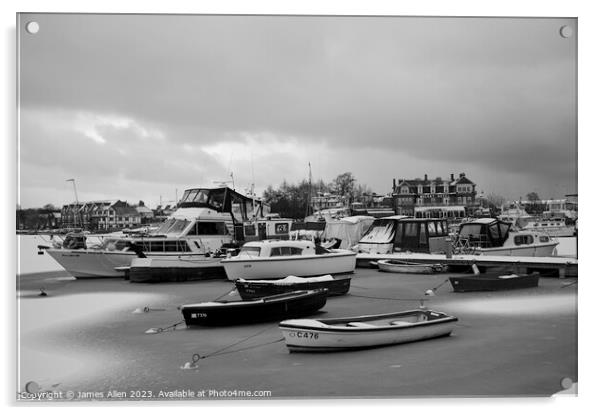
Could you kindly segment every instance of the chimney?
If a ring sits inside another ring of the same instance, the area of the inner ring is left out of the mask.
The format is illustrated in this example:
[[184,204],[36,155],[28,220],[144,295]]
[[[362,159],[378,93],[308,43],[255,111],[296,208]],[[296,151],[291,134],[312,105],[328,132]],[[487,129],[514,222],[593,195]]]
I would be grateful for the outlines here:
[[451,181],[454,181],[454,173],[451,173]]
[[464,178],[465,177],[465,173],[460,173],[460,178]]
[[396,180],[397,179],[393,178],[393,191],[395,191],[396,185]]
[[426,173],[424,176],[424,181],[427,181],[428,179],[428,177]]

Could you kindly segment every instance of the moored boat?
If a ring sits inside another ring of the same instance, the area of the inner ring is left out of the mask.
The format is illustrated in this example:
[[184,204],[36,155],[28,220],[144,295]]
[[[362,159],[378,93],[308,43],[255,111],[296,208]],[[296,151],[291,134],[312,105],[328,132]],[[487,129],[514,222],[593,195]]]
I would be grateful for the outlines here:
[[342,274],[354,272],[356,253],[350,250],[336,249],[328,250],[310,241],[302,240],[265,240],[246,243],[241,249],[238,255],[221,260],[229,279],[234,281],[238,279],[277,279],[287,275],[293,275],[301,277],[310,277],[328,274]]
[[461,224],[457,237],[454,242],[454,250],[456,254],[468,254],[502,256],[545,257],[554,255],[558,241],[543,232],[525,231],[512,231],[510,223],[500,221],[494,218],[483,218]]
[[275,295],[254,300],[232,301],[218,301],[181,305],[181,311],[188,326],[195,325],[233,325],[266,321],[273,321],[285,318],[298,317],[312,314],[326,305],[328,291],[324,289],[317,290],[304,290]]
[[145,282],[149,283],[158,282],[175,282],[192,281],[214,279],[226,279],[226,275],[223,267],[220,262],[222,258],[211,256],[200,256],[200,257],[189,259],[183,259],[175,257],[151,258],[134,258],[127,270],[130,282]]
[[429,339],[450,335],[457,318],[438,311],[428,310],[412,310],[401,312],[353,317],[314,320],[310,319],[299,319],[282,321],[279,326],[284,336],[286,344],[291,352],[313,352],[336,351],[377,347]]
[[329,274],[324,276],[304,278],[293,276],[275,280],[253,280],[249,281],[242,279],[236,280],[235,284],[240,296],[245,300],[259,298],[299,290],[328,289],[328,296],[334,296],[343,295],[349,292],[351,277],[345,277],[335,278]]
[[529,274],[508,274],[502,275],[498,273],[497,275],[487,274],[479,274],[454,277],[449,278],[450,283],[454,291],[459,292],[484,291],[496,291],[529,288],[537,287],[540,274],[536,272]]
[[424,274],[431,274],[435,272],[441,272],[443,269],[443,265],[439,264],[434,264],[418,263],[392,259],[387,260],[380,260],[376,262],[380,271],[384,272],[397,273]]
[[288,238],[292,219],[281,218],[266,213],[268,209],[259,201],[242,195],[227,187],[219,188],[196,188],[186,190],[175,211],[156,229],[126,235],[123,233],[104,236],[98,246],[92,246],[68,235],[61,243],[57,237],[53,239],[53,247],[41,247],[47,253],[75,278],[116,277],[123,278],[124,274],[122,270],[128,267],[137,255],[132,246],[138,245],[147,257],[167,260],[202,261],[207,255],[219,251],[225,246],[245,241],[272,238]]

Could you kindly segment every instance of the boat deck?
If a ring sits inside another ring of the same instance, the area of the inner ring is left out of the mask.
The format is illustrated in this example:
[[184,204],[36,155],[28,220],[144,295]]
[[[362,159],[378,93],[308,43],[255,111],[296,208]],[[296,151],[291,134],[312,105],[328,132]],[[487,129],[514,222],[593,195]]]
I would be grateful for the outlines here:
[[431,264],[439,264],[458,267],[475,265],[486,268],[491,267],[513,267],[515,273],[527,273],[532,271],[549,272],[557,274],[559,278],[570,277],[576,277],[578,274],[578,260],[574,258],[560,257],[529,257],[507,256],[463,255],[452,255],[450,258],[443,254],[414,253],[404,252],[389,254],[373,254],[361,253],[356,256],[356,267],[365,268],[371,267],[370,262],[382,260],[398,260]]

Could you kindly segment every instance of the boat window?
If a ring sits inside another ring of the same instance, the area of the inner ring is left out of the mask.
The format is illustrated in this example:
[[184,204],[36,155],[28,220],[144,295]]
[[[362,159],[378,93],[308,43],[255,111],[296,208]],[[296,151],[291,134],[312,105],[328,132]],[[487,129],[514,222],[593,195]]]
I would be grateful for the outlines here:
[[489,226],[490,233],[493,240],[496,240],[500,238],[500,234],[498,226],[498,224],[496,223]]
[[515,245],[528,245],[533,244],[534,240],[533,236],[531,235],[517,235],[514,237],[514,241]]
[[156,234],[166,234],[171,226],[175,223],[176,219],[172,218],[171,218],[167,220],[157,229]]
[[476,236],[481,234],[481,225],[479,224],[466,224],[462,226],[460,230],[459,235],[463,237]]
[[448,232],[447,222],[443,221],[445,222],[440,222],[441,226],[442,226],[443,234],[444,235],[446,235]]
[[227,227],[226,227],[224,222],[197,222],[191,229],[187,235],[227,235],[228,233]]
[[165,244],[165,251],[168,252],[174,252],[178,251],[178,241],[173,240],[175,241],[165,241],[164,246]]
[[280,247],[276,247],[278,248],[272,248],[270,254],[271,257],[276,256],[282,256],[283,254]]
[[429,236],[433,236],[437,235],[437,231],[436,227],[435,222],[428,222],[428,230]]
[[215,192],[211,192],[210,197],[204,196],[205,198],[205,202],[207,203],[213,208],[219,211],[223,210],[224,204],[225,192],[219,191]]
[[164,250],[164,248],[163,241],[152,241],[150,244],[150,251],[153,252],[163,252]]
[[418,224],[414,222],[408,222],[410,223],[405,223],[405,231],[404,236],[413,237],[417,236],[418,232]]
[[180,233],[187,227],[190,222],[189,220],[176,220],[174,224],[172,226],[168,231],[168,233]]
[[539,241],[545,243],[550,241],[548,240],[550,240],[548,236],[540,236],[539,239]]
[[195,194],[193,201],[197,203],[199,203],[206,204],[208,200],[208,193],[210,193],[206,190],[198,190],[198,193]]
[[500,234],[501,238],[505,240],[509,231],[510,227],[510,224],[500,222],[499,224]]
[[243,246],[240,251],[240,252],[238,256],[259,256],[260,254],[260,247],[249,247]]
[[425,244],[427,243],[426,230],[426,223],[422,223],[421,225],[420,223],[420,240],[419,238],[420,244]]
[[191,251],[190,247],[185,240],[179,240],[178,243],[178,250],[181,252],[189,252]]
[[244,228],[244,232],[245,236],[255,236],[256,234],[256,230],[254,225],[245,225]]
[[197,194],[199,190],[197,189],[192,189],[194,190],[187,191],[181,201],[181,203],[193,202],[195,197]]
[[291,251],[290,247],[281,247],[280,250],[282,256],[289,256],[291,255]]

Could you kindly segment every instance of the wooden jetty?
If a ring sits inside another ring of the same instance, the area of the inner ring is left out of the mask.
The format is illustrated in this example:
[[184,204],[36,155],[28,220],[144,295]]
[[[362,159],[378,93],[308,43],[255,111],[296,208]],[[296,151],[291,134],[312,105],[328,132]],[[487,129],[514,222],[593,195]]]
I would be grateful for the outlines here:
[[390,254],[377,254],[359,253],[356,257],[356,266],[362,268],[367,268],[372,267],[371,262],[375,262],[381,260],[389,260],[393,259],[405,261],[446,265],[452,270],[455,268],[469,267],[475,265],[482,269],[486,269],[494,267],[511,267],[515,273],[526,273],[538,271],[543,275],[556,275],[560,278],[571,277],[577,277],[578,273],[578,260],[574,258],[560,257],[528,257],[506,256],[472,255],[453,255],[450,257],[443,254],[437,254],[402,252],[397,252]]

